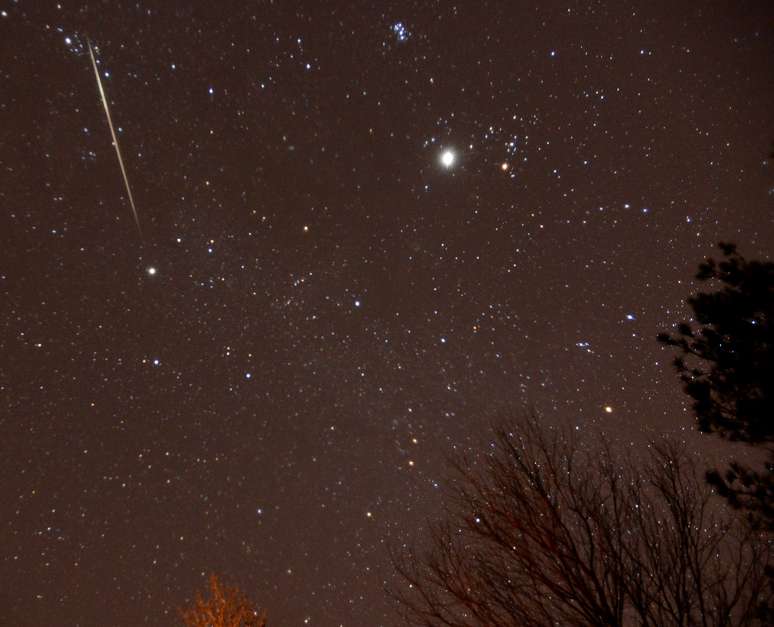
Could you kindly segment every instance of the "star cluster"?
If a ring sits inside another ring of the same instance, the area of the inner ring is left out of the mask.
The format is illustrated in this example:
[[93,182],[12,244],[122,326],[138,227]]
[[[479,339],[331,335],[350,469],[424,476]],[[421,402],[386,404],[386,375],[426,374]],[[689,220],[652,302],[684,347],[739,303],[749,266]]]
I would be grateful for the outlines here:
[[[682,316],[694,269],[719,240],[733,240],[752,258],[774,250],[768,155],[773,105],[771,8],[767,3],[550,2],[262,3],[5,3],[0,12],[0,84],[2,203],[0,367],[2,499],[0,624],[85,624],[168,625],[210,571],[222,573],[268,609],[272,625],[400,625],[383,588],[393,582],[387,548],[411,540],[440,507],[446,455],[477,443],[494,415],[527,405],[578,428],[602,427],[614,437],[633,444],[661,431],[690,431],[685,404],[656,335]],[[138,237],[89,59],[88,41],[94,48],[143,231]]]

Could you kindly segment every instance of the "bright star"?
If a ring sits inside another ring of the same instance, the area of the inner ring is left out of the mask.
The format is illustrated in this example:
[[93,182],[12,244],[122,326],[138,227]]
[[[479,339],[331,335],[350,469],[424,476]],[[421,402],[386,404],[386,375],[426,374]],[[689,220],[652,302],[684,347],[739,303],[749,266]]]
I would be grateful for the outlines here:
[[155,274],[156,276],[157,270],[154,266],[150,266],[146,269],[146,273],[150,276],[154,276]]
[[441,163],[444,167],[449,168],[453,165],[456,159],[456,154],[450,149],[446,149],[441,155],[440,159]]

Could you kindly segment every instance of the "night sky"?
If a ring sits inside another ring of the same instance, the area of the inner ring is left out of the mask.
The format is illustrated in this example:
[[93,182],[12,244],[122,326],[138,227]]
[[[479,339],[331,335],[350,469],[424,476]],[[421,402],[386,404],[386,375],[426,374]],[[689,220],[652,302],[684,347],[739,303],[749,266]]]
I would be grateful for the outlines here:
[[[688,314],[683,300],[697,287],[691,276],[719,239],[734,241],[746,257],[767,257],[774,248],[774,173],[767,159],[774,136],[774,7],[767,1],[677,2],[217,2],[2,2],[0,6],[0,587],[0,625],[169,625],[211,571],[221,573],[269,611],[271,625],[399,625],[382,587],[394,581],[386,547],[417,537],[440,504],[445,456],[482,438],[494,415],[525,404],[581,430],[600,426],[619,441],[637,443],[662,432],[689,433],[691,414],[657,333]],[[138,234],[89,56],[91,40],[142,229]]]

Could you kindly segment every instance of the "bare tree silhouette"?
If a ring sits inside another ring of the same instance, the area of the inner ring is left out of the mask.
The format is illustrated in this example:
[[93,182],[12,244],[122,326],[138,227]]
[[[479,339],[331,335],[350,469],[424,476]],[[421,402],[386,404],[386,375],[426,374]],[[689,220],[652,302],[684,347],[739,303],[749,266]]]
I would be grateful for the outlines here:
[[535,416],[503,423],[496,431],[492,449],[482,455],[458,457],[453,463],[454,476],[444,522],[432,525],[427,550],[405,547],[392,551],[401,586],[391,589],[406,620],[415,625],[460,627],[473,625],[504,626],[593,625],[706,626],[762,624],[756,613],[763,596],[770,594],[763,572],[770,559],[769,547],[762,535],[728,512],[698,476],[695,462],[682,450],[666,441],[649,447],[648,461],[640,466],[627,456],[615,455],[604,441],[593,448],[582,447],[572,435],[556,429],[543,428]]

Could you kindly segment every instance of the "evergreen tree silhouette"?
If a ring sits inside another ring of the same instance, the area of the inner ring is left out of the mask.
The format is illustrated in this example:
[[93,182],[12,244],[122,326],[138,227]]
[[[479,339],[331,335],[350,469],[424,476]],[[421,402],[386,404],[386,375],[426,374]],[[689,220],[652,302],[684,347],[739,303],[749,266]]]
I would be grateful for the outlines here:
[[659,342],[679,349],[679,354],[674,363],[686,393],[693,399],[693,408],[699,429],[728,439],[762,447],[768,451],[769,457],[762,470],[755,470],[735,460],[724,473],[717,470],[709,472],[707,478],[732,505],[747,512],[753,525],[770,531],[774,530],[774,330],[774,263],[746,260],[732,243],[719,243],[724,258],[719,262],[709,258],[700,265],[696,278],[702,282],[715,282],[715,291],[700,292],[687,300],[694,313],[692,322],[680,322],[675,333],[658,335]]

